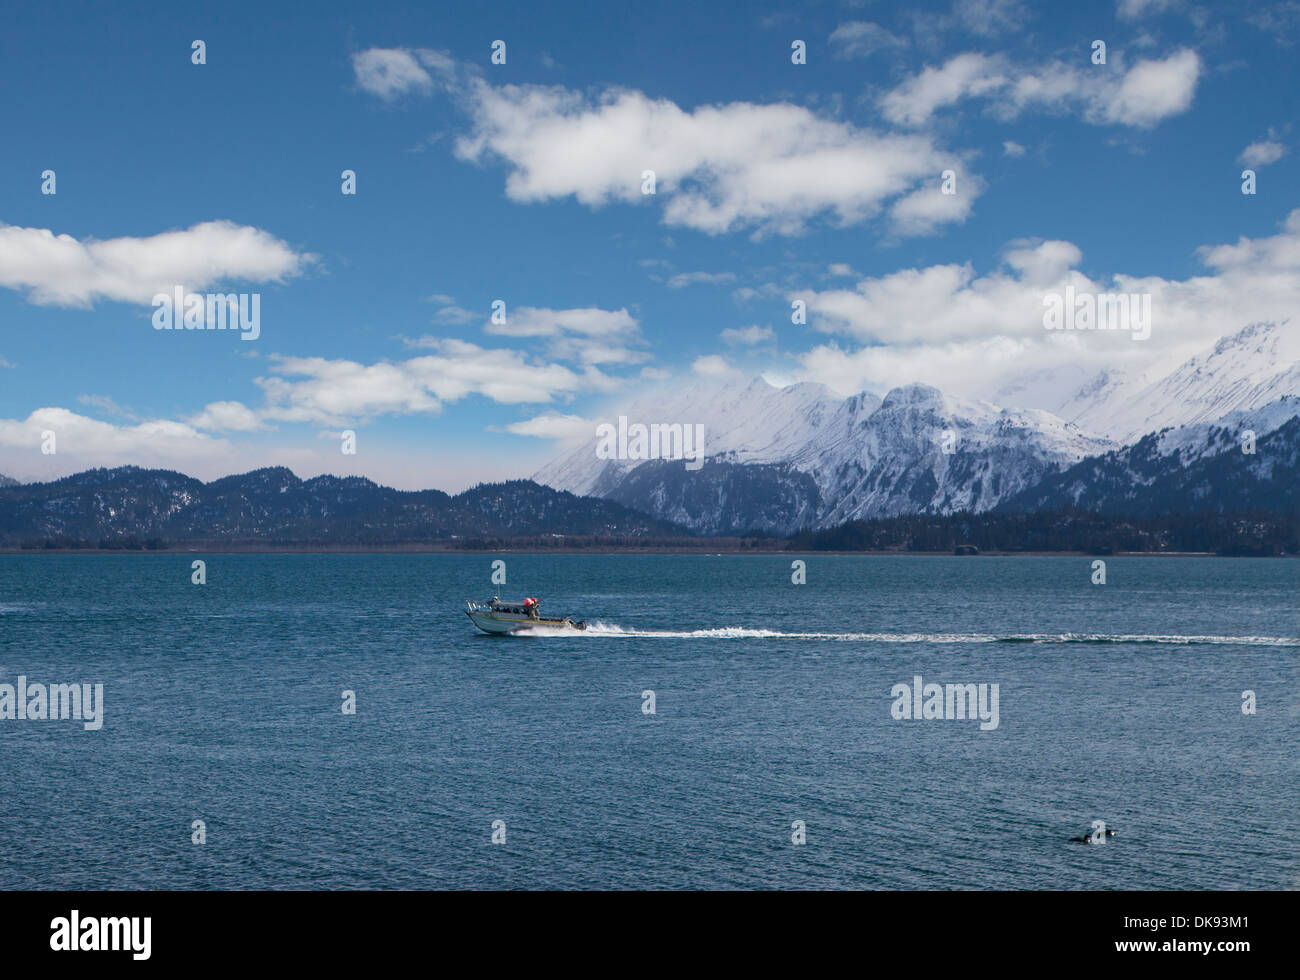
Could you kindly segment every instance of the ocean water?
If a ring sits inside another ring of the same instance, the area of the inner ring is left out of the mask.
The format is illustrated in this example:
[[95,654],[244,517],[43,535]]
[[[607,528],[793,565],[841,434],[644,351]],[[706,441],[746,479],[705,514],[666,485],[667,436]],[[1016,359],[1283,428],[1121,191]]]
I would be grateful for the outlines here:
[[[791,584],[791,556],[545,555],[0,555],[0,683],[103,683],[104,727],[88,732],[75,720],[0,720],[0,888],[347,888],[1280,889],[1300,886],[1300,614],[1300,562],[1294,560],[1109,557],[1106,585],[1091,584],[1091,557],[807,556],[807,585]],[[998,684],[998,727],[984,732],[976,719],[893,719],[891,688],[923,682]],[[545,614],[571,612],[593,624],[587,632],[499,638],[478,635],[462,611],[466,598],[542,596]],[[1118,832],[1103,845],[1069,844],[1096,819]],[[491,586],[491,561],[505,559],[509,586]],[[207,585],[190,584],[192,559],[207,560]],[[192,844],[193,820],[205,821],[206,843]],[[342,712],[343,690],[356,692],[356,714]],[[1256,692],[1257,714],[1242,713],[1245,690]],[[505,821],[505,844],[491,843],[494,821]],[[643,713],[643,691],[654,691],[655,715]],[[793,844],[793,822],[802,821],[807,843]]]

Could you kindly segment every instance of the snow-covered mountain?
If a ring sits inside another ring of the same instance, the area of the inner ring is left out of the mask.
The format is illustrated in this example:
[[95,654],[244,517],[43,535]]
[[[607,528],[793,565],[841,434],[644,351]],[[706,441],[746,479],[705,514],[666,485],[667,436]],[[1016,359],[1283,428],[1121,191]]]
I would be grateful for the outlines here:
[[1005,410],[986,402],[960,402],[929,386],[914,384],[892,390],[881,403],[867,392],[841,399],[822,386],[808,383],[778,388],[761,379],[713,388],[699,385],[660,400],[645,398],[624,412],[630,422],[704,424],[706,465],[690,472],[683,463],[599,460],[594,439],[536,473],[535,480],[563,489],[602,496],[708,533],[734,533],[754,529],[784,533],[805,526],[825,526],[853,519],[925,511],[986,510],[1060,468],[1112,447],[1048,413],[1036,410]]
[[1076,427],[1042,410],[1007,410],[985,402],[962,402],[926,385],[914,384],[889,391],[879,408],[862,421],[851,442],[816,453],[809,467],[823,489],[824,506],[819,521],[823,526],[866,517],[892,516],[920,511],[948,512],[988,510],[1005,498],[1039,481],[1045,474],[1112,447],[1110,443],[1084,434]]
[[1129,378],[1105,371],[1077,390],[1055,411],[1087,431],[1096,433],[1127,444],[1153,431],[1215,420],[1231,412],[1259,408],[1288,395],[1300,395],[1300,328],[1288,320],[1281,323],[1253,323],[1218,341],[1215,345],[1159,378]]
[[[778,388],[759,377],[748,383],[715,383],[701,382],[673,391],[650,394],[619,410],[630,422],[704,425],[706,456],[741,464],[784,463],[803,457],[811,445],[835,445],[847,440],[857,416],[874,410],[880,400],[866,393],[842,400],[823,385],[806,382]],[[534,480],[579,494],[607,495],[640,460],[599,460],[594,430],[592,440],[539,470]]]
[[1196,423],[1149,434],[1132,445],[1085,460],[1061,472],[1047,475],[1041,482],[999,505],[1008,510],[1056,510],[1067,505],[1093,511],[1137,517],[1184,513],[1286,513],[1298,517],[1296,501],[1300,483],[1300,398],[1287,396],[1261,408],[1233,412],[1216,421]]
[[[1101,491],[1086,485],[1088,472],[1119,501],[1132,499],[1143,483],[1176,484],[1173,473],[1229,451],[1247,428],[1263,439],[1300,414],[1300,336],[1289,322],[1250,324],[1170,372],[1153,378],[1111,370],[1072,388],[1077,371],[1007,387],[1005,397],[1041,399],[1056,387],[1058,412],[960,400],[920,383],[893,388],[881,402],[867,392],[843,398],[812,382],[778,388],[762,379],[726,385],[701,382],[668,394],[644,397],[623,411],[629,422],[703,424],[707,465],[691,472],[679,461],[601,460],[595,438],[541,469],[534,478],[559,489],[605,497],[706,533],[787,532],[805,526],[828,527],[851,520],[923,512],[987,511],[1010,501],[1097,506]],[[1252,476],[1226,455],[1213,469],[1214,479],[1262,479],[1267,460],[1249,461]],[[1150,433],[1137,454],[1126,458],[1119,449]],[[1077,465],[1094,457],[1106,460],[1101,470]]]

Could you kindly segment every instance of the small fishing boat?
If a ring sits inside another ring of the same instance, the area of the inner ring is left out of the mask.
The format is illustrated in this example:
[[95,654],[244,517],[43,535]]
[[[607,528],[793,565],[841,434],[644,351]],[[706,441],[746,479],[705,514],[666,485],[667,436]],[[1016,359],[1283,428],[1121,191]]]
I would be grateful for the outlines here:
[[557,618],[542,617],[539,610],[540,600],[531,597],[519,602],[503,601],[494,596],[488,603],[467,602],[466,614],[479,629],[488,634],[509,634],[540,627],[586,630],[586,621],[575,621],[568,615]]

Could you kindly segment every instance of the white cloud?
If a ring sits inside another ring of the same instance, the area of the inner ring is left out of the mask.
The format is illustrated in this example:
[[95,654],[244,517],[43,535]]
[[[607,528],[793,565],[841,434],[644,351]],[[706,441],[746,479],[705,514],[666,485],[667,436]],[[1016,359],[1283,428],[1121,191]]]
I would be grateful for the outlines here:
[[957,55],[940,67],[928,67],[881,97],[880,105],[885,117],[900,125],[924,126],[938,110],[972,98],[991,98],[994,113],[1008,120],[1031,108],[1052,112],[1076,111],[1092,125],[1113,124],[1145,128],[1190,109],[1203,66],[1198,55],[1190,49],[1182,49],[1163,59],[1141,60],[1125,71],[1116,55],[1110,65],[1080,67],[1058,62],[1035,69],[1015,68],[1004,57],[970,53]]
[[258,413],[237,401],[210,402],[201,412],[187,420],[188,424],[199,430],[251,432],[264,428],[265,424]]
[[[1058,365],[1065,359],[1097,369],[1126,364],[1174,365],[1226,334],[1251,322],[1293,320],[1300,309],[1300,211],[1291,212],[1277,235],[1202,248],[1197,253],[1208,273],[1181,280],[1118,273],[1093,280],[1078,269],[1084,258],[1078,247],[1066,241],[1014,242],[1004,254],[1004,265],[980,276],[968,263],[906,269],[860,281],[854,289],[792,292],[787,298],[807,301],[810,327],[863,346],[846,348],[832,341],[799,355],[806,377],[824,381],[842,391],[885,390],[905,381],[920,380],[962,395],[1000,372]],[[1043,328],[1044,297],[1070,286],[1077,292],[1151,294],[1152,321],[1149,341],[1135,342],[1128,332],[1099,331],[1063,334]]]
[[[473,78],[462,92],[475,121],[472,134],[457,141],[456,154],[468,161],[502,160],[508,167],[506,195],[518,202],[535,202],[570,196],[589,206],[659,203],[665,223],[717,234],[750,227],[760,234],[799,234],[812,219],[828,217],[845,226],[873,218],[886,202],[904,195],[938,171],[945,157],[928,136],[879,133],[818,116],[804,107],[787,104],[732,103],[684,109],[671,101],[628,90],[610,90],[593,99],[559,87],[505,85],[498,88]],[[642,171],[655,171],[657,194],[642,195]]]
[[1247,23],[1268,35],[1275,43],[1284,48],[1292,48],[1300,36],[1300,0],[1281,0],[1272,4],[1252,5],[1244,17]]
[[839,25],[829,36],[829,43],[835,57],[842,58],[868,57],[882,49],[904,47],[908,42],[875,23],[859,21],[851,21]]
[[100,465],[139,464],[178,464],[183,461],[199,459],[229,449],[228,443],[204,434],[187,424],[169,420],[150,420],[131,425],[116,425],[90,418],[60,407],[45,407],[34,411],[25,419],[0,419],[0,447],[28,451],[39,457],[46,430],[55,433],[57,456],[82,457],[99,461]]
[[508,424],[504,430],[514,434],[552,440],[562,443],[576,443],[592,438],[597,425],[596,421],[578,416],[555,413],[544,413],[531,419]]
[[974,53],[965,53],[954,57],[940,67],[928,66],[882,97],[881,107],[885,117],[896,124],[916,126],[925,125],[937,109],[951,105],[963,99],[982,95],[1006,87],[1010,80],[1003,71],[1003,58]]
[[983,183],[979,178],[957,173],[956,178],[957,193],[943,194],[938,178],[929,186],[924,186],[892,204],[890,213],[895,229],[901,235],[923,235],[933,233],[940,224],[964,221],[969,214],[974,200],[983,190]]
[[[1223,274],[1235,274],[1248,277],[1253,274],[1268,275],[1300,271],[1300,208],[1289,213],[1282,225],[1282,233],[1265,238],[1255,239],[1241,237],[1235,245],[1202,246],[1197,252],[1203,263]],[[1300,290],[1300,280],[1288,284],[1292,289],[1282,291],[1279,295],[1294,296],[1296,290]]]
[[972,33],[992,37],[1020,29],[1029,18],[1029,10],[1018,0],[955,0],[954,13],[963,26]]
[[721,355],[708,355],[697,358],[692,364],[691,369],[696,374],[707,377],[720,377],[737,374],[737,369],[733,368]]
[[1271,164],[1278,160],[1285,154],[1286,148],[1282,143],[1272,140],[1267,140],[1254,143],[1247,146],[1239,156],[1239,162],[1245,166],[1255,168]]
[[1010,157],[1022,157],[1026,152],[1026,148],[1022,145],[1014,141],[1006,140],[1003,144],[1004,155]]
[[740,287],[732,292],[732,298],[739,305],[744,305],[762,299],[768,299],[782,296],[784,292],[783,288],[778,284],[769,282],[762,284],[757,287]]
[[[499,160],[507,165],[506,194],[513,201],[529,203],[571,197],[592,208],[617,203],[661,206],[663,222],[715,234],[750,228],[756,235],[801,234],[812,220],[828,219],[845,226],[874,219],[889,202],[913,191],[947,156],[924,134],[885,134],[821,116],[800,105],[738,102],[684,109],[670,100],[618,87],[589,95],[553,85],[492,85],[479,74],[438,53],[434,72],[421,52],[410,49],[372,49],[353,58],[359,85],[385,99],[446,88],[472,119],[471,131],[456,141],[455,152],[460,159],[480,164]],[[642,194],[643,171],[655,172],[656,194]]]
[[639,363],[649,358],[648,354],[636,348],[644,343],[637,321],[625,308],[613,311],[596,308],[580,308],[560,310],[544,308],[520,307],[508,312],[505,324],[488,323],[484,329],[489,334],[519,338],[544,338],[547,355],[562,360],[571,360],[591,365]]
[[279,282],[301,274],[316,256],[297,252],[265,231],[224,221],[209,221],[184,230],[166,232],[145,238],[87,239],[83,241],[45,229],[0,225],[0,287],[26,291],[28,301],[35,304],[86,308],[101,299],[149,305],[157,293],[170,293],[177,284],[193,290],[228,281]]
[[1161,13],[1178,5],[1179,0],[1118,0],[1117,7],[1117,17],[1122,20],[1136,20],[1148,16]]
[[727,272],[721,273],[692,272],[690,273],[679,273],[669,278],[665,284],[672,289],[677,289],[696,284],[721,284],[733,282],[737,279],[736,274]]
[[77,397],[77,403],[95,408],[114,416],[138,422],[140,418],[132,411],[120,405],[113,399],[107,396],[88,394],[82,394]]
[[431,69],[440,76],[449,77],[454,71],[454,62],[445,54],[425,49],[388,49],[372,48],[353,55],[352,60],[356,82],[360,88],[386,101],[391,101],[407,94],[428,95],[434,90],[434,79],[427,69]]
[[829,275],[839,277],[852,277],[857,275],[851,266],[846,263],[831,263],[828,268]]
[[1071,269],[1082,261],[1082,252],[1070,242],[1055,240],[1031,242],[1014,242],[1003,255],[1007,265],[1017,273],[1020,282],[1036,286],[1049,286],[1063,280]]
[[440,308],[434,315],[434,319],[440,323],[455,324],[466,324],[482,318],[483,314],[452,304]]
[[395,362],[364,364],[348,360],[313,357],[275,357],[275,375],[254,379],[266,394],[266,406],[258,411],[260,419],[337,425],[387,415],[431,414],[441,411],[444,404],[478,394],[500,404],[545,403],[586,391],[607,391],[619,383],[591,366],[578,372],[557,363],[538,362],[517,349],[487,349],[461,340],[425,338],[420,345],[435,349],[438,353]]
[[752,325],[741,328],[727,328],[720,332],[720,338],[723,342],[731,346],[740,345],[752,346],[774,340],[775,336],[774,331],[769,327]]
[[637,332],[637,322],[625,308],[613,311],[596,308],[579,308],[559,310],[546,308],[520,307],[507,314],[505,324],[490,323],[485,327],[487,333],[515,337],[553,337],[567,332],[593,336],[627,336]]
[[1130,126],[1149,127],[1166,118],[1186,111],[1191,105],[1201,68],[1199,56],[1188,48],[1165,59],[1141,61],[1125,74],[1117,90],[1103,97],[1104,106],[1101,110],[1106,120]]

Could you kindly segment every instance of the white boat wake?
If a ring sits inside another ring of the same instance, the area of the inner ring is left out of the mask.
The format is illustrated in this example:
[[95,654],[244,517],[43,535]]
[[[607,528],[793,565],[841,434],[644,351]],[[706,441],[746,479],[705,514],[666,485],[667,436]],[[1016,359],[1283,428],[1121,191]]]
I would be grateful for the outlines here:
[[513,635],[543,637],[562,637],[698,639],[787,639],[905,644],[927,643],[938,644],[989,643],[1062,644],[1252,645],[1257,646],[1300,646],[1300,638],[1291,637],[1135,634],[1029,633],[1024,634],[926,633],[792,632],[741,627],[723,627],[684,631],[634,629],[600,621],[592,621],[585,631],[540,627],[520,631]]

